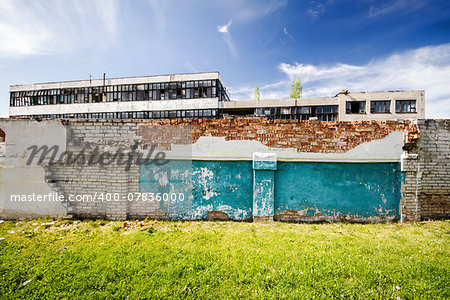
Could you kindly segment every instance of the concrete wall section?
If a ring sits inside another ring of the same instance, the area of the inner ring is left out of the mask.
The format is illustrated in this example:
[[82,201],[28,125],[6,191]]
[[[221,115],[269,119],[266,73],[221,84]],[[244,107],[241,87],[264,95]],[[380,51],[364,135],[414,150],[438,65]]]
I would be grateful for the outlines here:
[[204,98],[200,99],[163,100],[145,101],[132,101],[110,102],[91,103],[69,104],[40,105],[32,106],[24,106],[10,107],[10,116],[19,116],[57,114],[91,113],[114,112],[147,111],[185,110],[198,109],[217,109],[219,106],[219,102],[218,98]]
[[401,197],[400,191],[402,180],[399,163],[376,163],[366,164],[344,163],[289,163],[279,162],[275,177],[275,220],[292,221],[313,221],[334,220],[357,221],[390,221],[398,219],[399,204]]
[[[6,139],[2,149],[4,151],[0,157],[0,218],[25,218],[32,217],[57,216],[62,217],[67,215],[67,208],[62,202],[58,201],[57,196],[50,183],[47,181],[45,167],[37,165],[36,161],[29,165],[27,163],[30,152],[29,147],[34,145],[38,147],[45,145],[53,145],[58,147],[61,151],[65,151],[66,147],[66,128],[58,121],[39,122],[24,120],[3,120],[0,120],[0,126],[6,135]],[[37,198],[39,195],[47,197],[45,198]]]
[[[163,167],[141,165],[141,173],[140,192],[145,193],[152,193],[155,197],[161,197],[157,202],[170,219],[183,220],[208,219],[222,219],[243,220],[252,219],[252,175],[251,162],[244,161],[236,162],[192,161],[174,161]],[[178,199],[172,202],[171,196],[175,195],[173,199]],[[167,199],[163,199],[165,195],[169,195]],[[179,201],[182,194],[183,200]]]

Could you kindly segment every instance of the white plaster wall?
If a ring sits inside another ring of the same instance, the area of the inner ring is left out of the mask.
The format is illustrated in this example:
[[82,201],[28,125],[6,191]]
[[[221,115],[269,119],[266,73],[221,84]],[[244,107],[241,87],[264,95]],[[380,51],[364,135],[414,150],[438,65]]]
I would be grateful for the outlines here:
[[54,192],[45,180],[45,170],[36,164],[37,159],[29,166],[26,165],[27,160],[30,152],[27,148],[33,145],[41,146],[46,144],[50,147],[54,145],[58,145],[61,154],[66,148],[66,130],[63,124],[58,121],[39,122],[26,120],[0,120],[0,126],[6,134],[5,147],[5,156],[0,156],[0,218],[25,218],[41,216],[48,216],[52,217],[65,216],[67,213],[65,208],[60,201],[35,201],[17,202],[11,201],[11,195],[48,195]]

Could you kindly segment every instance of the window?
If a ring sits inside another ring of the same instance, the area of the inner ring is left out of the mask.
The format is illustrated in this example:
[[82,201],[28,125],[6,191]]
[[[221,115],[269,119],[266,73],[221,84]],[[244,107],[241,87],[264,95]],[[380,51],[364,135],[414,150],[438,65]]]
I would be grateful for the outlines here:
[[371,113],[389,113],[390,111],[390,101],[371,101]]
[[138,101],[147,100],[148,98],[148,91],[145,90],[145,85],[141,84],[143,85],[137,85],[137,93],[136,100]]
[[281,114],[285,115],[290,114],[290,109],[288,108],[281,108],[280,113]]
[[301,107],[300,112],[302,114],[310,114],[311,112],[311,107]]
[[347,101],[346,104],[346,113],[349,114],[363,114],[365,113],[366,101]]
[[415,113],[416,111],[416,100],[397,100],[396,103],[396,113]]

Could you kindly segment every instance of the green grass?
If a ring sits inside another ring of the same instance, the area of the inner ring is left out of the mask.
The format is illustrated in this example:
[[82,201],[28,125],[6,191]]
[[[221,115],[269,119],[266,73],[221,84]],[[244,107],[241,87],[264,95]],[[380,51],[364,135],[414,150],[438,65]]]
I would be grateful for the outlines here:
[[341,223],[314,225],[279,223],[188,222],[146,221],[124,229],[121,222],[93,221],[79,222],[56,220],[54,225],[42,226],[41,223],[52,220],[33,220],[18,222],[6,221],[0,225],[0,236],[5,238],[0,244],[0,299],[19,298],[115,299],[120,298],[138,299],[143,298],[244,298],[354,299],[450,299],[450,268],[449,248],[450,221],[402,224],[345,224]]

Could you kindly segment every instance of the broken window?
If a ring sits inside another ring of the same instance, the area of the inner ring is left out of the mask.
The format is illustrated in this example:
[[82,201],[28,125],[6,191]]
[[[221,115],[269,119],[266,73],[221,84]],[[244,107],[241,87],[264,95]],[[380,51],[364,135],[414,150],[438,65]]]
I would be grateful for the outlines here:
[[365,112],[366,101],[347,101],[346,104],[346,113],[349,114],[364,114]]

